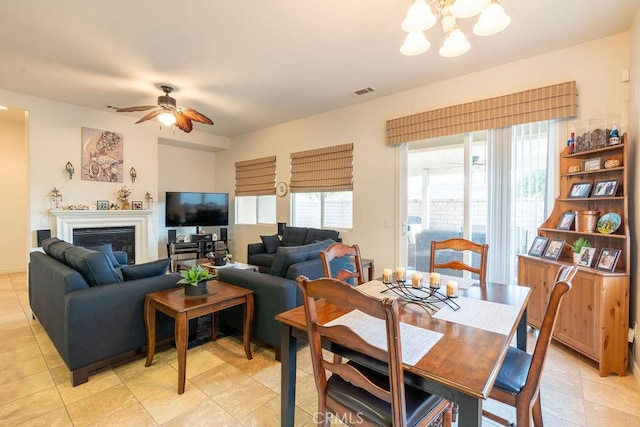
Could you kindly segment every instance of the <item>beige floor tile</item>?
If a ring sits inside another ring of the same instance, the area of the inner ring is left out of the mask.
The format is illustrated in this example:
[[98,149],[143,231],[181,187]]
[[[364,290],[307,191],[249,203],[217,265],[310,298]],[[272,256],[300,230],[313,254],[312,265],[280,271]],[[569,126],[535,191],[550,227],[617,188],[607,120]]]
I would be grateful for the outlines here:
[[248,378],[243,381],[223,391],[211,399],[232,415],[237,419],[242,419],[250,413],[276,396],[276,393],[262,385],[258,382],[251,378]]
[[26,377],[37,373],[44,372],[48,373],[48,369],[43,357],[39,357],[20,361],[16,361],[13,363],[4,365],[0,365],[0,384]]
[[19,348],[11,349],[4,352],[0,352],[0,367],[17,361],[23,361],[36,358],[41,358],[43,357],[41,353],[40,348],[36,341],[34,340]]
[[8,403],[0,405],[0,420],[7,425],[17,425],[40,417],[57,409],[64,409],[64,404],[58,393],[56,387],[51,387],[12,401]]
[[164,391],[168,391],[177,393],[178,377],[178,371],[166,363],[157,363],[145,368],[143,363],[131,363],[128,365],[134,365],[136,369],[129,369],[123,372],[116,369],[117,374],[138,400],[142,401]]
[[135,403],[102,419],[91,425],[93,427],[110,427],[114,426],[123,427],[127,426],[134,427],[146,427],[144,426],[152,427],[157,426],[156,422],[140,403]]
[[37,427],[67,427],[74,426],[67,412],[66,408],[59,408],[35,418],[18,425],[20,426]]
[[[272,399],[255,410],[241,420],[241,425],[248,427],[276,427],[281,425],[280,406],[280,396],[277,396]],[[294,426],[303,426],[313,418],[301,409],[296,406]]]
[[[58,390],[66,405],[68,405],[72,403],[107,390],[115,386],[121,385],[122,383],[118,376],[110,369],[106,369],[90,375],[88,382],[73,387],[71,383],[69,375],[67,375],[63,378],[59,377],[55,380],[62,379],[61,383],[56,382]],[[62,370],[66,370],[65,366]]]
[[34,374],[11,381],[6,382],[1,385],[2,393],[0,393],[0,404],[4,404],[33,394],[42,391],[49,389],[54,385],[53,381],[49,372],[46,370]]
[[609,408],[618,410],[640,418],[640,393],[624,387],[616,387],[616,386],[588,380],[583,380],[585,402],[590,402],[606,406]]
[[309,375],[303,378],[297,379],[296,384],[296,405],[309,414],[313,414],[317,412],[318,404],[318,399],[314,375]]
[[66,405],[70,416],[75,426],[85,426],[98,421],[138,402],[133,395],[123,384],[120,384],[104,390],[90,395],[82,399],[73,402]]
[[185,391],[181,396],[177,392],[177,381],[175,388],[169,389],[165,389],[141,401],[143,406],[147,410],[157,423],[162,424],[174,418],[191,410],[207,400],[207,396],[191,383],[188,380],[185,385]]
[[249,376],[234,366],[227,364],[223,364],[190,379],[191,382],[210,397],[213,397],[250,378]]
[[230,427],[241,427],[240,422],[214,402],[210,400],[207,400],[189,411],[178,416],[163,424],[163,427],[203,426]]
[[547,388],[541,387],[540,391],[542,401],[543,415],[548,414],[580,425],[584,425],[585,415],[584,400],[576,397]]
[[[224,363],[222,360],[201,346],[187,351],[186,368],[186,378],[192,378],[200,374],[216,367]],[[176,370],[177,373],[178,367],[177,352],[174,351],[173,353],[169,353],[166,362]]]
[[627,427],[640,426],[640,417],[631,415],[627,412],[620,411],[591,402],[585,402],[586,416],[586,427],[598,427],[609,426],[613,427],[622,426]]

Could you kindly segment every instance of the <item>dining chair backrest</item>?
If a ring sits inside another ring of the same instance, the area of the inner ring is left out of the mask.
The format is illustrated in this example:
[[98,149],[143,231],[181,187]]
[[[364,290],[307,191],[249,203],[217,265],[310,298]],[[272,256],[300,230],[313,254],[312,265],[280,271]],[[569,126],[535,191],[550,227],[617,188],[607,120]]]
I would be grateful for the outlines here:
[[[478,275],[480,285],[484,286],[486,283],[488,248],[488,244],[480,244],[461,238],[454,238],[442,241],[432,241],[430,255],[430,272],[434,272],[439,269],[448,269],[468,271]],[[460,259],[455,259],[438,262],[438,251],[452,251],[459,252]],[[468,264],[462,261],[463,257],[464,251],[469,251],[478,255],[479,259],[478,266]]]
[[[302,292],[313,368],[318,396],[318,411],[327,426],[330,418],[329,414],[335,414],[342,420],[364,419],[363,425],[380,425],[380,420],[375,418],[375,414],[387,413],[394,426],[407,426],[407,413],[400,333],[398,300],[389,298],[381,300],[363,293],[346,283],[336,279],[326,278],[312,280],[300,275],[296,281]],[[386,337],[387,350],[371,344],[349,327],[342,325],[322,325],[318,315],[318,305],[327,303],[348,309],[357,310],[373,318],[382,320]],[[388,366],[388,376],[384,376],[353,363],[335,362],[330,351],[323,352],[322,342],[330,342],[376,359]],[[424,396],[434,402],[427,414],[443,413],[446,408],[450,408],[450,404],[443,399],[423,392]],[[366,410],[370,406],[374,406],[372,411]],[[429,417],[420,417],[421,422]],[[327,372],[332,374],[327,379]]]
[[[572,288],[571,281],[577,271],[577,267],[573,265],[566,265],[560,267],[548,301],[533,353],[530,355],[513,347],[509,348],[507,355],[490,394],[490,398],[515,407],[516,411],[516,425],[524,427],[531,425],[531,418],[535,426],[542,425],[542,414],[539,390],[540,382],[558,312],[563,298]],[[509,421],[487,411],[483,411],[484,415],[505,425],[512,425]]]
[[[324,277],[333,278],[343,281],[355,281],[357,285],[364,284],[363,267],[359,248],[357,244],[349,245],[339,242],[331,244],[326,250],[320,252],[320,257],[322,262],[324,273]],[[336,259],[344,259],[344,266],[353,264],[353,271],[346,268],[342,268],[333,275],[331,263]]]

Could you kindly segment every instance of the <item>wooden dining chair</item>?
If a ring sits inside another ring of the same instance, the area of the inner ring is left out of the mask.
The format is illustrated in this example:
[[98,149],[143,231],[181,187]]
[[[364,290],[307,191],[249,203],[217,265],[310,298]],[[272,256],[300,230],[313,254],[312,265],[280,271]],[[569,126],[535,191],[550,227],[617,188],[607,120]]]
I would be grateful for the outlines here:
[[[516,426],[521,427],[527,427],[531,425],[538,426],[543,426],[541,403],[539,386],[556,318],[562,299],[572,287],[571,280],[576,273],[578,267],[566,265],[560,268],[548,302],[534,350],[532,355],[514,347],[510,347],[491,391],[489,397],[498,401],[516,408]],[[488,411],[483,411],[484,416],[506,426],[514,426],[511,422]]]
[[[444,269],[465,270],[478,275],[480,286],[486,285],[487,260],[489,244],[480,244],[461,238],[453,238],[442,241],[431,241],[430,264],[430,271],[434,272],[438,269]],[[462,253],[467,250],[479,255],[479,264],[477,267],[466,263],[458,259],[451,259],[440,262],[437,261],[438,251],[442,251],[441,254],[445,251],[454,251]]]
[[[363,268],[360,252],[358,245],[348,245],[340,242],[332,243],[326,250],[320,252],[320,257],[322,261],[324,272],[324,277],[334,278],[343,281],[354,281],[358,285],[365,283],[363,272]],[[354,264],[354,270],[349,270],[346,266],[352,263]],[[332,272],[332,262],[336,269],[341,269],[334,274]],[[333,260],[342,260],[338,263]]]
[[[369,426],[438,426],[449,427],[451,423],[451,406],[449,401],[404,384],[400,335],[398,299],[386,298],[382,301],[359,291],[345,282],[330,278],[310,280],[301,275],[296,281],[302,291],[307,325],[307,330],[318,397],[318,425],[330,426],[332,414],[348,425]],[[368,315],[384,321],[385,330],[379,332],[386,335],[387,350],[382,349],[369,343],[350,328],[342,325],[324,326],[320,324],[317,305],[320,298],[331,304],[360,311]],[[351,362],[343,363],[329,360],[333,352],[327,351],[323,352],[322,341],[329,342],[376,359],[386,365],[388,376]],[[327,372],[331,374],[327,379]]]

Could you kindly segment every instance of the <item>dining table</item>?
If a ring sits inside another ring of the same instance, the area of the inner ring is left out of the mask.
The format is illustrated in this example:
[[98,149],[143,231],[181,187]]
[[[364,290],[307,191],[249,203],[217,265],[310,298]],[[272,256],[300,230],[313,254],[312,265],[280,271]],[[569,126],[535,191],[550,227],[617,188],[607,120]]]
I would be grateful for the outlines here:
[[[378,280],[373,280],[357,287],[365,292],[378,297],[402,298],[400,306],[400,318],[401,326],[421,328],[420,338],[429,333],[429,338],[413,339],[401,327],[403,355],[410,352],[414,359],[408,362],[402,357],[406,383],[458,404],[458,427],[482,426],[482,403],[487,399],[510,345],[514,342],[519,349],[526,350],[527,331],[526,312],[530,291],[528,287],[489,282],[482,286],[475,284],[459,288],[458,298],[447,299],[443,289],[434,292],[442,302],[425,304],[408,299],[388,285]],[[304,308],[300,306],[275,316],[281,325],[281,426],[294,427],[298,340],[308,341]],[[354,310],[318,300],[316,304],[320,324],[345,321]],[[351,360],[379,369],[380,363],[371,363],[370,357],[340,347],[331,343],[322,343],[327,347]]]

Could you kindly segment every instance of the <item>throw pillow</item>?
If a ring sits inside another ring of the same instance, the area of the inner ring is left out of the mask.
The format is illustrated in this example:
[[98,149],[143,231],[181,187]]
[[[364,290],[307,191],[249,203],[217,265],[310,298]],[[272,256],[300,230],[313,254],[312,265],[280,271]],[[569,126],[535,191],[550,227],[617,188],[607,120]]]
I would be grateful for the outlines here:
[[161,276],[166,274],[170,263],[170,259],[162,259],[158,260],[136,265],[127,265],[120,268],[124,281],[142,279],[150,277]]
[[99,286],[123,282],[107,257],[104,253],[95,251],[82,247],[76,246],[68,249],[65,253],[67,264],[81,274],[89,286]]
[[282,239],[283,246],[300,246],[305,244],[305,237],[307,233],[307,228],[301,227],[285,227],[284,233]]
[[113,252],[112,245],[109,243],[107,243],[102,245],[93,247],[87,247],[87,249],[90,249],[96,251],[101,252],[105,254],[112,264],[113,267],[116,268],[120,267],[120,263],[117,260]]
[[339,232],[335,230],[323,229],[309,228],[305,237],[304,244],[309,244],[318,241],[322,241],[327,239],[331,239],[335,241],[338,241]]
[[263,243],[268,254],[272,254],[277,252],[278,247],[282,246],[282,242],[279,238],[278,235],[273,235],[269,236],[260,236],[261,239]]

